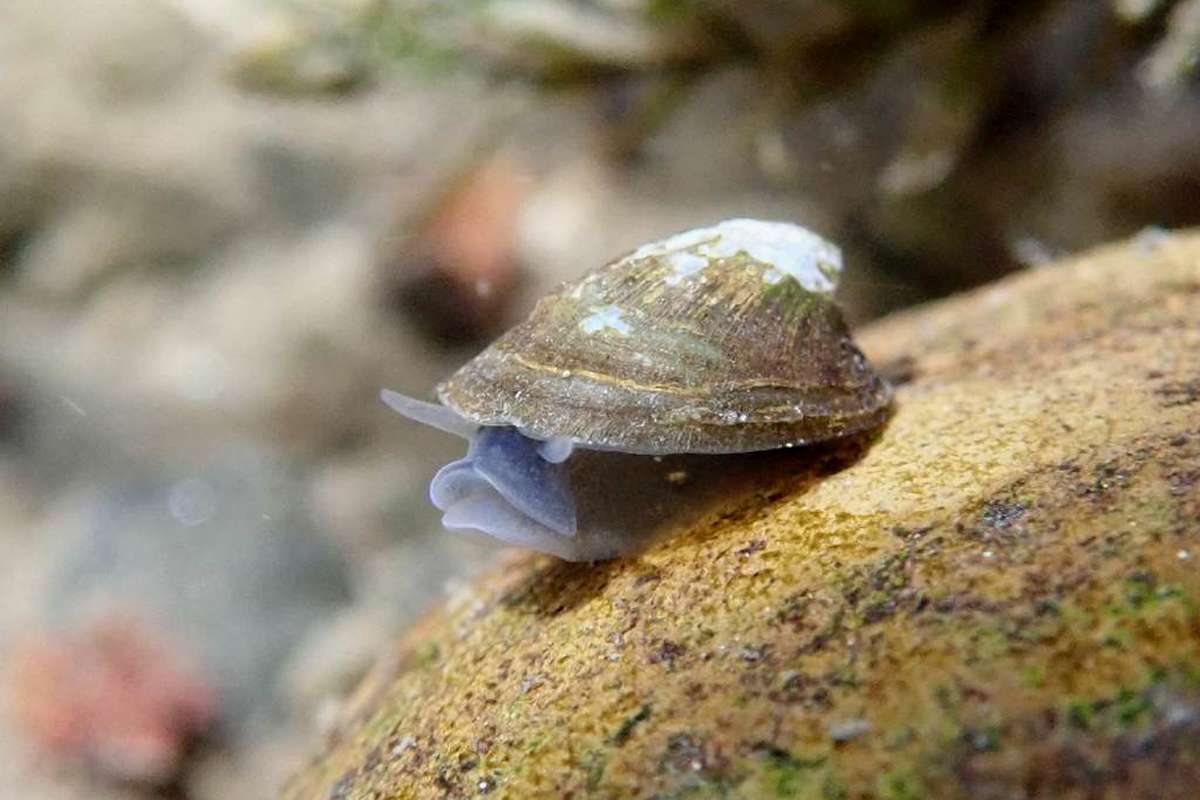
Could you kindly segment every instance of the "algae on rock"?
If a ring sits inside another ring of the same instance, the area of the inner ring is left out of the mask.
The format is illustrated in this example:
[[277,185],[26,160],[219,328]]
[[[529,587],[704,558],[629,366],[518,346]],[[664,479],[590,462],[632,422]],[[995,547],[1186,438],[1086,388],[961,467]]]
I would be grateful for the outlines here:
[[588,566],[520,554],[452,599],[403,638],[354,696],[326,752],[285,787],[286,798],[567,797],[812,797],[816,798],[1191,797],[1200,781],[1200,325],[1200,233],[1139,238],[876,323],[858,334],[865,351],[900,382],[895,416],[876,440],[820,449],[778,483],[637,558]]

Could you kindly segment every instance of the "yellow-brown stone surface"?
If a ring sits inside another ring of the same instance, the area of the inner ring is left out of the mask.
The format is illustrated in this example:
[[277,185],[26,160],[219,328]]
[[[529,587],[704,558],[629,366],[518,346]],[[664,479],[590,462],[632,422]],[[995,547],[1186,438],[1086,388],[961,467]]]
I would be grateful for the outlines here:
[[730,798],[1192,798],[1200,796],[1200,233],[1140,237],[874,324],[857,335],[862,348],[899,384],[895,415],[874,440],[815,450],[767,487],[637,558],[588,566],[519,554],[450,600],[407,634],[359,689],[324,753],[288,783],[286,798],[591,797]]

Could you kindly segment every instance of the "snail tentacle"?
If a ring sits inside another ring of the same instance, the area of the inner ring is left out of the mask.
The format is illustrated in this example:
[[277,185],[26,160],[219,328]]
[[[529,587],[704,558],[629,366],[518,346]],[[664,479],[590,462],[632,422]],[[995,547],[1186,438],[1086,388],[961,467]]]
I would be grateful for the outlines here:
[[405,417],[445,432],[469,440],[473,437],[479,426],[443,405],[419,400],[388,389],[383,389],[380,394],[381,400],[393,410]]

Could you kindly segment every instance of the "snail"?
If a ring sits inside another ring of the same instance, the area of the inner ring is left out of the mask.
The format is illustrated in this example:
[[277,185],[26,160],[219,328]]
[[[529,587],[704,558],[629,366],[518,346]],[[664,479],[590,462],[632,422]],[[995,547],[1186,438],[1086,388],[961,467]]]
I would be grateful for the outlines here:
[[733,219],[647,244],[542,298],[527,319],[508,331],[437,387],[438,405],[384,390],[381,399],[401,415],[468,440],[466,456],[441,468],[430,483],[430,496],[448,529],[476,529],[504,541],[572,560],[594,560],[621,555],[688,503],[687,490],[729,470],[723,460],[738,454],[808,445],[873,429],[885,421],[893,393],[853,342],[832,296],[842,269],[839,248],[793,223]]

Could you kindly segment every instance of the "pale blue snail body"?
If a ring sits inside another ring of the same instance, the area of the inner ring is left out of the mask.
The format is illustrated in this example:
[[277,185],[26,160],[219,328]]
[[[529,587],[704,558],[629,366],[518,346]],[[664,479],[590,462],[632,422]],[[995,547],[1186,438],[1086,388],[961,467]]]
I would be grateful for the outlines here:
[[429,491],[448,528],[478,530],[508,543],[575,560],[610,558],[635,550],[671,523],[680,523],[699,513],[701,497],[745,469],[731,467],[734,454],[794,447],[878,427],[886,416],[892,393],[854,345],[831,296],[842,264],[836,246],[790,223],[732,220],[646,245],[542,299],[528,319],[514,327],[438,387],[440,406],[384,390],[383,401],[401,414],[468,440],[468,454],[438,470]]
[[380,396],[392,409],[405,416],[468,440],[467,455],[442,467],[432,479],[429,490],[431,501],[444,514],[443,523],[447,528],[479,530],[509,544],[547,552],[568,558],[579,548],[576,506],[566,463],[574,447],[565,437],[544,442],[525,436],[511,426],[478,426],[444,406],[420,401],[385,389]]

